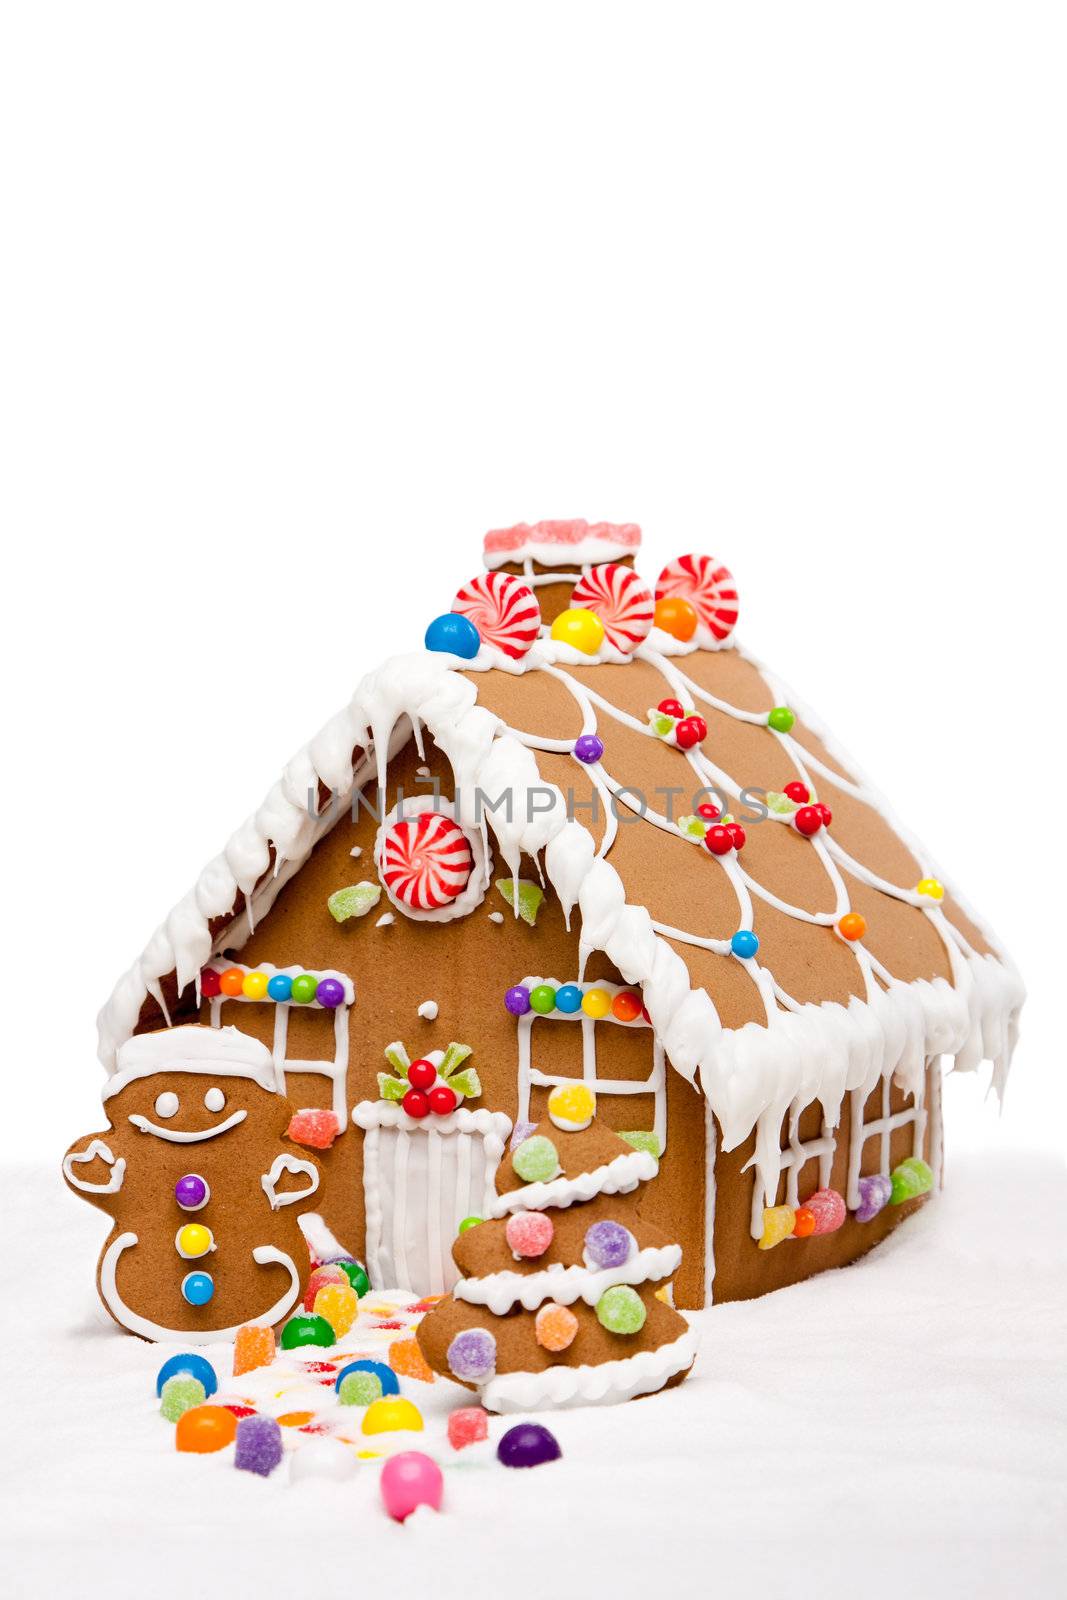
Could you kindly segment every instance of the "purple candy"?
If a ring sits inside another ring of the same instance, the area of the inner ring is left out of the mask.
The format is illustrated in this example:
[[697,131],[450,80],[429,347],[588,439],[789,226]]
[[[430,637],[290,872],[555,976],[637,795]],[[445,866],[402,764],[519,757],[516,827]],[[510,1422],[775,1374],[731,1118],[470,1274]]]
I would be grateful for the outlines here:
[[278,1422],[268,1416],[256,1414],[239,1419],[236,1431],[235,1467],[249,1471],[267,1477],[280,1462],[283,1454],[282,1434]]
[[604,743],[596,734],[583,734],[575,743],[573,753],[578,760],[585,764],[593,764],[600,761],[604,753]]
[[520,985],[508,989],[505,996],[505,1006],[510,1013],[516,1016],[526,1015],[530,1009],[530,992],[528,988]]
[[207,1184],[203,1178],[197,1174],[189,1174],[181,1177],[175,1185],[175,1197],[178,1204],[183,1210],[198,1210],[206,1203],[210,1192]]
[[585,1234],[584,1249],[589,1262],[602,1269],[614,1268],[622,1265],[630,1259],[635,1242],[629,1231],[617,1222],[606,1220],[592,1225]]
[[455,1335],[448,1348],[447,1361],[450,1369],[456,1377],[462,1380],[476,1382],[488,1377],[495,1370],[496,1358],[496,1341],[491,1332],[480,1328],[470,1328]]
[[537,1124],[532,1122],[519,1120],[515,1125],[509,1141],[509,1150],[514,1150],[535,1132]]
[[855,1221],[864,1222],[872,1220],[889,1202],[892,1192],[892,1181],[887,1175],[877,1174],[872,1176],[860,1178],[859,1183],[860,1204],[854,1212]]
[[554,1435],[543,1425],[528,1422],[519,1424],[507,1430],[500,1440],[497,1451],[498,1458],[503,1465],[514,1468],[533,1467],[562,1457],[562,1451]]
[[316,1000],[321,1007],[331,1009],[338,1007],[343,1002],[345,993],[343,984],[339,980],[332,978],[325,978],[318,982],[316,990]]

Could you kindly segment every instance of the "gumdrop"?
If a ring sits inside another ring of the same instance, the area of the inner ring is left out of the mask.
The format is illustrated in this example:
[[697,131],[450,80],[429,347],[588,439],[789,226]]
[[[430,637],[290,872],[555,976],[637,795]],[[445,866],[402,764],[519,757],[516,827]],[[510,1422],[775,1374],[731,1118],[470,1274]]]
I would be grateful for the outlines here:
[[586,1265],[591,1268],[601,1269],[616,1268],[626,1263],[636,1252],[636,1243],[631,1233],[620,1223],[610,1220],[602,1220],[589,1227],[585,1234],[583,1255]]
[[235,1336],[233,1374],[237,1376],[271,1364],[275,1358],[276,1346],[273,1328],[257,1324],[248,1324],[239,1328]]
[[359,1297],[347,1281],[342,1284],[335,1283],[327,1284],[318,1291],[314,1303],[314,1311],[317,1316],[324,1317],[333,1329],[336,1337],[341,1337],[351,1329],[357,1318],[359,1307]]
[[434,1382],[435,1376],[424,1357],[416,1339],[398,1340],[390,1344],[388,1352],[390,1366],[397,1373],[424,1382]]
[[517,1211],[508,1218],[505,1229],[507,1244],[516,1258],[534,1259],[544,1254],[551,1244],[554,1236],[554,1226],[550,1217],[544,1213],[536,1212]]
[[321,1150],[330,1149],[340,1132],[337,1116],[332,1111],[321,1109],[311,1109],[294,1112],[287,1129],[287,1137],[305,1147]]
[[815,1217],[814,1235],[821,1235],[831,1233],[841,1227],[847,1216],[846,1204],[841,1194],[832,1188],[828,1188],[817,1191],[804,1203],[806,1208]]
[[209,1397],[216,1392],[218,1385],[217,1376],[211,1363],[203,1356],[197,1353],[186,1352],[169,1357],[159,1369],[156,1382],[157,1396],[162,1394],[164,1384],[171,1376],[180,1375],[195,1377],[202,1383]]
[[343,1405],[366,1407],[383,1397],[383,1389],[381,1380],[376,1373],[365,1371],[348,1372],[341,1380],[337,1388],[338,1402]]
[[890,1201],[893,1188],[892,1181],[887,1175],[879,1173],[871,1176],[859,1178],[858,1185],[860,1203],[853,1214],[857,1222],[866,1222],[871,1220],[882,1211]]
[[235,1459],[234,1464],[239,1469],[250,1471],[266,1478],[282,1460],[283,1450],[281,1430],[277,1421],[270,1417],[262,1415],[251,1415],[237,1422]]
[[576,1337],[579,1328],[578,1317],[568,1307],[550,1302],[540,1306],[535,1318],[535,1336],[539,1345],[550,1352],[557,1353],[567,1349]]
[[317,1293],[329,1284],[344,1284],[348,1282],[347,1276],[339,1264],[331,1264],[318,1267],[310,1274],[302,1308],[307,1312],[313,1312]]
[[362,1358],[346,1364],[338,1373],[335,1383],[338,1394],[344,1379],[350,1374],[357,1372],[373,1373],[378,1379],[383,1396],[394,1396],[399,1394],[400,1388],[397,1376],[389,1366],[369,1358]]
[[492,1333],[485,1329],[476,1327],[458,1332],[449,1344],[446,1357],[450,1371],[461,1381],[476,1382],[486,1378],[493,1372],[496,1362],[496,1340]]
[[437,1463],[420,1451],[407,1451],[392,1457],[383,1464],[380,1481],[380,1489],[386,1510],[395,1520],[403,1521],[419,1507],[427,1506],[436,1511],[440,1509],[443,1495],[443,1475]]
[[164,1382],[161,1398],[160,1413],[167,1422],[177,1422],[185,1412],[204,1403],[207,1397],[204,1386],[199,1379],[181,1374],[177,1374]]
[[476,1406],[460,1408],[450,1413],[447,1420],[447,1429],[449,1441],[453,1449],[458,1450],[488,1438],[488,1414],[483,1408]]
[[631,1335],[640,1331],[646,1319],[646,1310],[641,1298],[633,1288],[625,1285],[616,1285],[605,1291],[596,1304],[596,1313],[598,1320],[607,1331],[618,1334]]
[[763,1208],[763,1230],[757,1247],[762,1250],[770,1250],[794,1233],[796,1214],[793,1208],[787,1205]]
[[891,1204],[898,1205],[927,1193],[932,1189],[934,1180],[932,1169],[921,1157],[910,1157],[895,1168],[891,1176],[892,1189]]
[[185,1411],[178,1420],[175,1432],[175,1444],[178,1451],[198,1453],[214,1453],[232,1443],[236,1435],[238,1422],[229,1409],[221,1406],[203,1405]]

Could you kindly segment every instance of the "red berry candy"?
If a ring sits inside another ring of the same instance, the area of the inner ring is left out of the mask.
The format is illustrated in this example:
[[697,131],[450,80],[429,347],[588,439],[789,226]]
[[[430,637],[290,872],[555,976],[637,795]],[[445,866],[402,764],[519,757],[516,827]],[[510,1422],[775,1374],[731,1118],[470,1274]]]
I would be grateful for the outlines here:
[[829,807],[821,803],[817,803],[815,808],[820,815],[824,827],[829,827],[832,821],[832,812]]
[[458,1103],[458,1098],[454,1090],[442,1083],[430,1091],[429,1098],[429,1108],[436,1115],[445,1116],[454,1111]]
[[417,1119],[425,1118],[429,1114],[431,1107],[429,1095],[420,1090],[412,1088],[404,1096],[401,1102],[402,1109],[411,1117]]
[[803,806],[795,813],[794,822],[798,831],[805,836],[810,837],[816,834],[823,825],[823,819],[818,808],[813,806]]
[[204,968],[200,975],[201,994],[203,998],[213,998],[219,995],[221,991],[220,974],[212,968]]
[[408,1080],[413,1088],[421,1091],[430,1090],[437,1078],[437,1069],[430,1061],[420,1058],[409,1065],[407,1074]]
[[721,856],[729,852],[734,846],[730,833],[727,827],[720,825],[713,825],[707,831],[704,838],[705,845],[713,854]]
[[720,808],[710,803],[705,803],[698,806],[696,814],[704,820],[711,822],[717,821],[721,814]]
[[707,725],[703,718],[694,715],[683,719],[675,726],[675,737],[680,748],[689,749],[700,743],[707,735]]
[[739,824],[734,821],[725,825],[732,842],[733,846],[737,851],[744,847],[746,840],[746,834],[744,828]]
[[799,805],[806,805],[810,800],[810,791],[806,785],[797,780],[786,784],[783,791],[785,795]]
[[676,699],[667,698],[658,703],[657,710],[665,715],[680,719],[685,716],[685,711],[680,701]]

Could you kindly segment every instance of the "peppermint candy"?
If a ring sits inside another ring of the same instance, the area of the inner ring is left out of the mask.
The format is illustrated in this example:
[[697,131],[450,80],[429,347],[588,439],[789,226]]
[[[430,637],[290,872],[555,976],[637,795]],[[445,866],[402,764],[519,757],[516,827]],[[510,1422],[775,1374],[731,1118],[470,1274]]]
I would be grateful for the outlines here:
[[469,620],[475,627],[484,643],[495,647],[513,659],[522,658],[537,638],[541,624],[540,606],[532,590],[516,576],[499,571],[492,571],[475,577],[457,592],[451,609]]
[[473,870],[471,849],[463,830],[453,819],[436,812],[424,812],[418,815],[398,819],[386,828],[380,866],[382,880],[396,900],[415,911],[439,910],[452,903],[466,888]]
[[654,604],[651,593],[632,569],[618,563],[606,563],[594,567],[575,584],[571,602],[572,606],[592,611],[602,623],[608,643],[621,653],[631,654],[650,632],[653,624]]
[[661,573],[655,591],[657,600],[677,596],[688,601],[696,610],[701,626],[711,638],[720,643],[730,636],[738,618],[738,596],[733,577],[727,568],[707,555],[687,554],[668,564]]

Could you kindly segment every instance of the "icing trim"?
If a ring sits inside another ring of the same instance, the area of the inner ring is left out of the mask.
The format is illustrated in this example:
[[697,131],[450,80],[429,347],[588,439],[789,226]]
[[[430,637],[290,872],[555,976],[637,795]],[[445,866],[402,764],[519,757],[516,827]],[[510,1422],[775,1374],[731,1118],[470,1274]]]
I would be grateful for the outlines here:
[[240,1109],[213,1128],[201,1131],[185,1131],[166,1129],[152,1122],[146,1117],[140,1114],[130,1114],[127,1120],[140,1131],[173,1143],[193,1143],[202,1142],[216,1137],[237,1126],[247,1118],[247,1110]]
[[640,1351],[632,1356],[595,1365],[552,1366],[539,1373],[519,1372],[495,1375],[481,1388],[480,1397],[485,1408],[500,1413],[535,1410],[548,1407],[563,1408],[573,1405],[616,1403],[659,1390],[676,1374],[689,1368],[696,1356],[698,1340],[695,1329],[689,1327],[678,1339],[652,1350]]
[[457,1300],[485,1306],[497,1316],[502,1316],[518,1304],[531,1312],[547,1300],[569,1306],[580,1298],[593,1307],[607,1289],[620,1284],[633,1285],[669,1278],[678,1270],[682,1256],[680,1245],[646,1247],[621,1266],[597,1271],[581,1266],[556,1265],[530,1274],[503,1271],[476,1278],[461,1278],[453,1287],[452,1293]]
[[[318,1190],[320,1182],[319,1173],[311,1162],[284,1152],[276,1157],[268,1172],[261,1176],[261,1185],[273,1211],[281,1207],[309,1197]],[[310,1185],[304,1189],[277,1194],[276,1184],[284,1171],[293,1174],[304,1174],[311,1179]]]
[[[102,1139],[94,1138],[83,1152],[69,1152],[63,1159],[63,1172],[66,1179],[73,1187],[85,1193],[110,1194],[119,1192],[123,1183],[127,1164],[124,1157],[116,1158],[106,1143]],[[75,1177],[72,1170],[74,1164],[91,1163],[97,1156],[112,1169],[108,1181],[103,1184],[97,1184]]]
[[[118,1236],[106,1250],[100,1262],[99,1275],[100,1292],[108,1308],[117,1321],[130,1332],[151,1341],[171,1341],[195,1345],[220,1340],[233,1340],[241,1324],[222,1329],[170,1330],[132,1311],[121,1298],[117,1289],[116,1272],[118,1260],[126,1250],[137,1245],[139,1236],[131,1231]],[[285,1266],[290,1274],[291,1286],[275,1304],[252,1321],[273,1325],[285,1317],[300,1296],[300,1276],[292,1258],[272,1245],[266,1245],[253,1248],[252,1257],[258,1265],[276,1262]]]
[[361,1101],[354,1107],[351,1114],[353,1123],[366,1131],[379,1127],[398,1128],[408,1132],[435,1132],[441,1134],[453,1132],[474,1132],[484,1136],[495,1135],[500,1142],[500,1154],[511,1131],[511,1121],[505,1114],[480,1108],[474,1110],[461,1106],[447,1116],[421,1119],[410,1118],[398,1102],[374,1101]]
[[273,1092],[275,1083],[271,1053],[263,1043],[231,1025],[217,1028],[202,1024],[188,1024],[135,1035],[124,1042],[117,1053],[116,1070],[104,1086],[103,1097],[105,1101],[136,1079],[162,1072],[208,1073],[218,1076],[244,1076],[252,1078],[263,1088]]
[[515,1210],[525,1209],[537,1211],[549,1208],[564,1209],[577,1202],[584,1202],[598,1195],[626,1194],[637,1188],[640,1182],[651,1180],[658,1173],[658,1163],[648,1150],[625,1152],[589,1172],[579,1174],[573,1178],[563,1176],[544,1182],[531,1183],[498,1196],[489,1211],[490,1218],[499,1218]]

